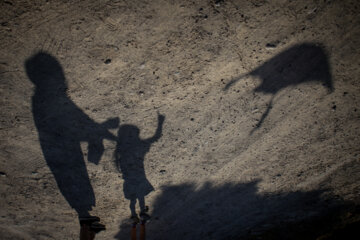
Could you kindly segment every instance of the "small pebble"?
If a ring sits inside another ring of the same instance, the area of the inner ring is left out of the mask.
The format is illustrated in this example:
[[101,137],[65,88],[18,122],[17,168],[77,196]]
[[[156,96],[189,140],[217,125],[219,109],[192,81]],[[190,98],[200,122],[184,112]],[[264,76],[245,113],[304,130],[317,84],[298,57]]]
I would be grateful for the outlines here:
[[216,0],[215,3],[215,4],[217,7],[221,5],[222,2],[223,4],[224,0]]
[[111,59],[107,59],[103,62],[106,64],[110,64],[111,63]]
[[267,43],[266,46],[266,48],[271,49],[273,49],[277,47],[277,44],[273,43]]

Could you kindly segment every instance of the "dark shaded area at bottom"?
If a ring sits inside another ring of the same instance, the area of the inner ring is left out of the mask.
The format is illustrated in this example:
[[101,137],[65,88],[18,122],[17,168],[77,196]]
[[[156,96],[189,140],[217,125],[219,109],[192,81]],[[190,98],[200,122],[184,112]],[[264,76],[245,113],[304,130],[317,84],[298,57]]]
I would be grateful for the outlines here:
[[[346,232],[351,229],[356,230],[355,225],[359,225],[359,221],[355,219],[359,214],[359,208],[334,197],[331,201],[325,197],[327,190],[320,190],[305,192],[274,193],[264,194],[258,192],[258,181],[241,184],[230,183],[219,185],[214,185],[209,182],[199,187],[194,184],[171,185],[162,187],[162,194],[157,198],[152,206],[152,219],[147,225],[147,240],[154,239],[160,240],[165,239],[296,239],[316,239],[321,236],[325,239],[336,239],[337,225],[341,231],[341,217],[353,214],[353,221],[349,218]],[[131,226],[129,221],[121,223],[119,232],[114,239],[129,239]]]

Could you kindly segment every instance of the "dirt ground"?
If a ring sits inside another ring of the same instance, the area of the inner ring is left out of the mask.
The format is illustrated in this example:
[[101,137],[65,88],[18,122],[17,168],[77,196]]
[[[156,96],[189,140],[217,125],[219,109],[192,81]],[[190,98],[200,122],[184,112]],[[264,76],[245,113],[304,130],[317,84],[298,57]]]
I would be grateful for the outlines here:
[[155,0],[151,1],[109,0],[60,1],[56,0],[1,0],[0,5],[0,73],[1,106],[0,125],[0,239],[79,239],[79,216],[85,212],[99,217],[107,229],[97,234],[96,239],[130,239],[130,202],[132,191],[137,191],[139,201],[143,196],[152,218],[147,224],[147,239],[347,239],[347,233],[359,230],[360,172],[360,54],[360,2],[355,0],[268,1],[204,0],[195,1]]

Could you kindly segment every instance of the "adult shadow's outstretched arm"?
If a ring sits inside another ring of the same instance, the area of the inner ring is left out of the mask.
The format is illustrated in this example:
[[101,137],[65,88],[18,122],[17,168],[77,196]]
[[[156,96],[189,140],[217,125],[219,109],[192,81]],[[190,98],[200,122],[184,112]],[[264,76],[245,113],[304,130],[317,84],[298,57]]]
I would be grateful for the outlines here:
[[117,141],[117,137],[107,130],[110,129],[114,129],[118,128],[119,124],[119,118],[117,117],[114,118],[112,118],[100,124],[100,128],[102,129],[101,136],[103,139],[107,139],[113,141]]
[[161,137],[162,133],[163,124],[165,119],[165,116],[160,114],[158,114],[158,124],[157,129],[153,137],[146,139],[146,142],[151,143],[155,142]]
[[107,140],[117,141],[117,140],[116,136],[111,133],[108,129],[113,129],[118,127],[119,123],[119,118],[113,118],[106,121],[98,126],[98,132],[93,134],[95,135],[93,137],[92,135],[88,141],[88,161],[97,164],[100,162],[102,154],[104,153],[104,150],[103,139],[109,139]]

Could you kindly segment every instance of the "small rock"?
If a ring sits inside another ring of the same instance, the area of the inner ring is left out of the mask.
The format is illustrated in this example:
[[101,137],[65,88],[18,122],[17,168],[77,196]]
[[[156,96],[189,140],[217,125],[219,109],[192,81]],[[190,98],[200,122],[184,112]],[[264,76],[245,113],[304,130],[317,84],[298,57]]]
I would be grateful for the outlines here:
[[167,170],[162,170],[164,169],[160,170],[160,173],[164,174],[166,171]]
[[222,2],[223,4],[224,0],[216,0],[215,2],[215,6],[219,7],[221,4]]
[[2,177],[6,177],[7,176],[5,172],[0,172],[0,176]]
[[87,42],[91,42],[92,40],[92,38],[91,37],[88,37],[84,38],[84,41]]
[[277,47],[277,43],[267,43],[265,47],[268,49],[273,49]]
[[143,63],[139,66],[139,69],[144,69],[146,65],[147,64]]
[[336,110],[336,105],[333,105],[332,108],[334,110]]
[[111,59],[107,59],[103,62],[106,64],[110,64],[111,63]]

